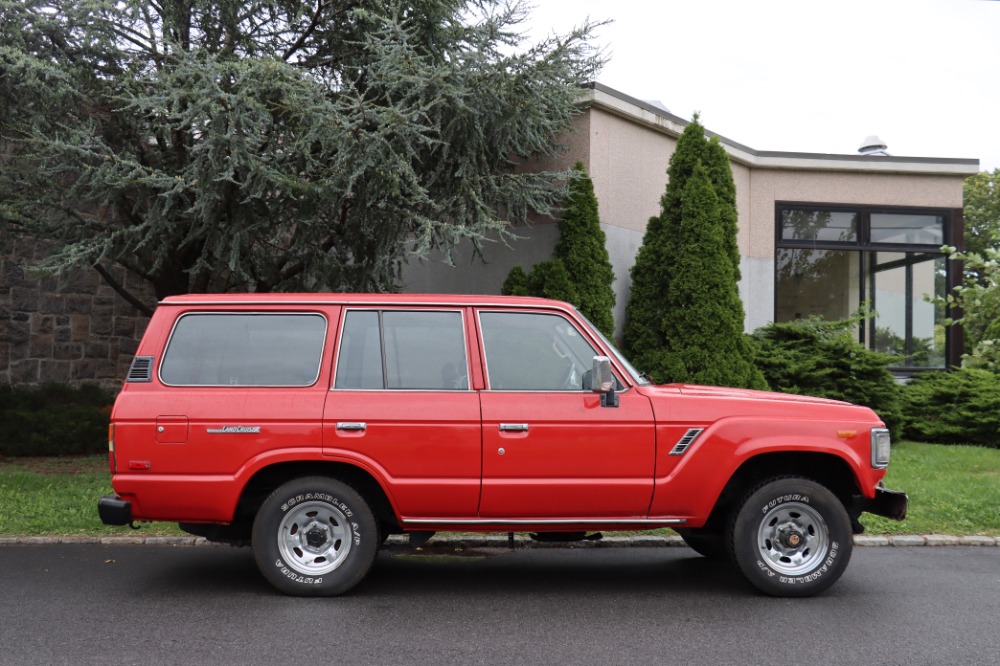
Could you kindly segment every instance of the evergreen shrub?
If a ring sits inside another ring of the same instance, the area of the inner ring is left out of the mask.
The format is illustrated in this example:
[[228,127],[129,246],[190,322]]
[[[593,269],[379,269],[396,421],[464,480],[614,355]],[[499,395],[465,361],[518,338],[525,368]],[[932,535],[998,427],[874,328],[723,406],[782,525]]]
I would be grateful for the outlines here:
[[107,449],[107,428],[114,394],[94,385],[85,385],[77,388],[56,384],[47,384],[41,387],[30,389],[0,384],[0,457],[47,456],[100,453]]
[[559,259],[552,259],[536,264],[528,277],[528,288],[530,294],[542,297],[577,304],[578,300],[578,294],[564,263]]
[[907,418],[905,437],[921,441],[952,444],[976,444],[1000,449],[1000,374],[978,368],[964,368],[950,372],[926,372],[913,378],[903,391],[903,403]]
[[613,310],[616,298],[612,287],[615,277],[606,246],[606,236],[600,225],[598,203],[592,182],[581,161],[574,166],[575,176],[568,184],[568,192],[558,224],[560,231],[560,239],[555,248],[555,257],[562,261],[576,294],[572,301],[597,328],[610,339],[614,333],[614,323]]
[[529,284],[529,277],[520,264],[516,264],[510,271],[501,289],[501,294],[507,296],[527,296],[531,295]]
[[649,374],[656,383],[681,382],[759,389],[768,389],[767,382],[753,362],[753,351],[744,331],[744,308],[739,296],[740,258],[737,243],[736,191],[728,156],[717,138],[708,139],[697,117],[685,128],[669,161],[667,186],[660,200],[660,214],[650,218],[631,273],[632,280],[622,340],[624,353],[639,370]]
[[552,259],[538,263],[533,268],[530,273],[526,273],[520,265],[515,265],[510,272],[501,289],[501,295],[522,296],[531,296],[563,301],[578,304],[578,293],[566,268],[562,261],[558,259]]
[[902,390],[887,367],[893,360],[892,356],[867,349],[854,338],[853,330],[857,323],[856,319],[829,322],[815,317],[786,323],[773,323],[756,330],[753,335],[757,347],[756,362],[773,391],[842,400],[869,407],[874,410],[887,425],[898,432],[903,423]]
[[614,332],[613,310],[615,299],[613,288],[614,274],[606,247],[606,237],[600,226],[597,201],[592,182],[580,161],[576,163],[558,224],[561,236],[555,247],[555,258],[537,264],[528,273],[518,264],[511,270],[501,289],[502,295],[534,296],[561,300],[573,304],[603,333],[610,338]]

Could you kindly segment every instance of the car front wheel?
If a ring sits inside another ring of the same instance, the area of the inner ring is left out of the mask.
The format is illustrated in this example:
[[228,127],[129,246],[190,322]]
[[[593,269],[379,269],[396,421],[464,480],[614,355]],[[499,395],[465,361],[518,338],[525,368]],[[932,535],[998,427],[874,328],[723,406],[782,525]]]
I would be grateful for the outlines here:
[[795,597],[812,596],[830,587],[844,572],[852,554],[853,542],[850,520],[844,506],[829,489],[811,480],[800,478],[780,478],[762,484],[749,493],[737,511],[731,525],[730,546],[734,561],[747,579],[760,590],[772,596]]

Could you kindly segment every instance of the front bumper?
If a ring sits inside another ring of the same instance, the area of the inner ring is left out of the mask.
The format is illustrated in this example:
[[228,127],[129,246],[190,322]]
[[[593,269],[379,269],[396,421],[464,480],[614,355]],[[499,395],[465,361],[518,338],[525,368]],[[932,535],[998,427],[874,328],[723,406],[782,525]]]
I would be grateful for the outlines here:
[[116,496],[103,496],[98,503],[98,511],[101,521],[107,525],[119,526],[128,525],[133,522],[132,514],[131,503]]
[[892,519],[901,521],[905,519],[908,511],[908,497],[906,493],[880,487],[876,489],[875,497],[871,499],[865,498],[856,499],[855,506],[858,513],[866,512]]

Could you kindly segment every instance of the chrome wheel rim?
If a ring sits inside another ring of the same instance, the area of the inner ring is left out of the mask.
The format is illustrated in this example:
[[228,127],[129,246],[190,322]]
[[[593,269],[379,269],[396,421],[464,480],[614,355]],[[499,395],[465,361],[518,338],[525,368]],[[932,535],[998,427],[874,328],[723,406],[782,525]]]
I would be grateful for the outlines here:
[[766,513],[760,523],[757,536],[757,543],[759,554],[772,570],[784,575],[793,576],[809,573],[819,566],[827,556],[830,544],[829,531],[825,521],[819,513],[807,504],[795,502],[788,502],[777,506]]
[[287,565],[300,573],[311,576],[321,576],[338,568],[349,554],[352,545],[350,524],[343,512],[327,503],[313,501],[301,504],[290,510],[280,523],[278,533],[278,546],[280,554]]

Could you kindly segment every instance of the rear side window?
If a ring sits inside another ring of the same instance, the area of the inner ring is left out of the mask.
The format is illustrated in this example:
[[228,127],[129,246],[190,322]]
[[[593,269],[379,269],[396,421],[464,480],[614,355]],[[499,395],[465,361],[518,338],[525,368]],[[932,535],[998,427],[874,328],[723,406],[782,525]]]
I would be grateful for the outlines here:
[[287,387],[306,386],[316,383],[319,373],[327,325],[326,318],[318,314],[270,313],[197,313],[184,315],[176,322],[160,367],[160,378],[165,384],[179,386],[256,386]]
[[338,357],[335,384],[336,389],[401,390],[468,390],[466,349],[462,313],[454,311],[366,311],[356,310],[347,312]]

